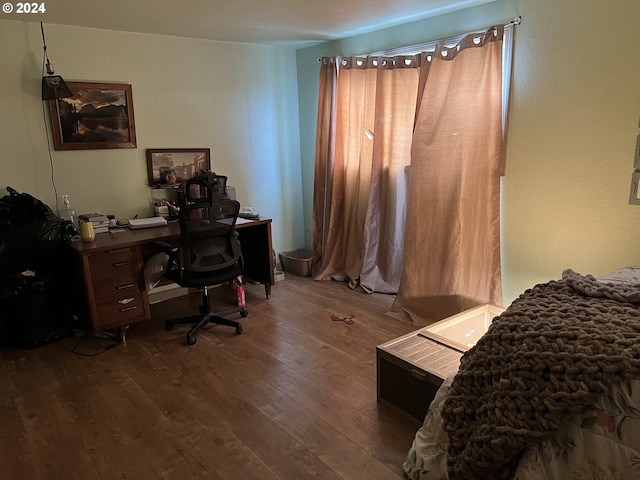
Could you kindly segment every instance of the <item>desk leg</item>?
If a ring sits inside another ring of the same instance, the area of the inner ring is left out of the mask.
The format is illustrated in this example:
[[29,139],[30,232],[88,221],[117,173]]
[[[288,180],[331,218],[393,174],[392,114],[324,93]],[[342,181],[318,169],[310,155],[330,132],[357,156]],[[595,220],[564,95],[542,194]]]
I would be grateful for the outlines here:
[[265,286],[265,294],[267,299],[269,299],[271,296],[271,285],[267,283],[263,286]]

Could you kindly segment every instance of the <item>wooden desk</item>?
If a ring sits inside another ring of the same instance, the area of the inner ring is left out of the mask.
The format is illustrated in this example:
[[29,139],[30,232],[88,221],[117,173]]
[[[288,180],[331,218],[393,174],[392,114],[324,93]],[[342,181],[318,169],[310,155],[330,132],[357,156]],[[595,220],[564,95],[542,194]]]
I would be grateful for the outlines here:
[[[93,333],[124,326],[141,320],[150,319],[150,312],[148,294],[144,285],[144,277],[145,259],[160,250],[153,243],[157,241],[175,242],[181,237],[178,222],[165,226],[134,230],[126,229],[122,232],[97,234],[95,242],[87,243],[77,241],[67,244],[75,251],[82,282],[81,290],[85,300],[84,307],[90,328]],[[239,219],[236,228],[241,244],[244,261],[244,276],[265,286],[266,298],[270,297],[271,287],[274,283],[273,254],[271,231],[271,218],[249,221]]]

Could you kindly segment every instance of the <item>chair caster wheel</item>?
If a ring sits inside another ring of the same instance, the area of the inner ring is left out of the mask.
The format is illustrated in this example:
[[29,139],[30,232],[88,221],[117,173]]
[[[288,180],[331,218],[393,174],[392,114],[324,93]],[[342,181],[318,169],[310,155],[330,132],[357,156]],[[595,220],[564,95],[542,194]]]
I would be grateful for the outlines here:
[[240,313],[241,317],[245,318],[247,317],[249,312],[246,310],[242,310]]
[[236,334],[240,335],[241,334],[243,333],[243,329],[242,325],[238,325],[235,330],[236,330]]
[[170,323],[166,322],[165,325],[166,332],[167,331],[172,331],[174,329],[174,325]]
[[196,342],[196,337],[192,335],[188,334],[186,336],[186,343],[189,345],[194,345]]

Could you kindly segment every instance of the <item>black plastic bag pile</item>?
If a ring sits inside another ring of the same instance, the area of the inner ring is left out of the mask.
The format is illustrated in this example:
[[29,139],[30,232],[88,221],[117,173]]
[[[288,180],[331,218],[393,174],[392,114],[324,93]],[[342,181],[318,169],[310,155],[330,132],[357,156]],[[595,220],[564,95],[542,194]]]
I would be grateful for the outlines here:
[[4,275],[18,272],[29,269],[36,269],[51,262],[58,248],[75,234],[74,226],[70,221],[61,219],[43,202],[26,193],[19,193],[11,187],[6,187],[8,194],[0,199],[0,274]]

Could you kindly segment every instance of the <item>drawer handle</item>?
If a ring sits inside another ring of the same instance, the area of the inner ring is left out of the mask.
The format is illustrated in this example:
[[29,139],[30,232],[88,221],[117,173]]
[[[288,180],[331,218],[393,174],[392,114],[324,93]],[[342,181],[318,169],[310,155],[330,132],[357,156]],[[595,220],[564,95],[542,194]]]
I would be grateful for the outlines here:
[[119,285],[121,286],[116,286],[116,290],[122,290],[130,288],[131,288],[135,285],[132,283],[128,283],[130,284]]
[[426,373],[415,369],[411,369],[411,376],[415,378],[420,381],[424,381],[423,382],[427,380],[427,376]]
[[134,300],[134,297],[129,297],[131,298],[126,298],[118,301],[118,303],[123,304],[127,304]]
[[137,305],[133,305],[133,306],[128,307],[118,310],[121,312],[125,312],[135,310],[139,307]]
[[129,250],[127,249],[117,249],[115,250],[106,250],[105,253],[108,254],[116,254],[123,253]]
[[122,262],[118,262],[111,264],[115,267],[119,267],[128,265],[132,263],[131,261],[124,261]]

